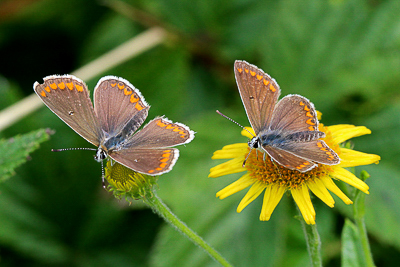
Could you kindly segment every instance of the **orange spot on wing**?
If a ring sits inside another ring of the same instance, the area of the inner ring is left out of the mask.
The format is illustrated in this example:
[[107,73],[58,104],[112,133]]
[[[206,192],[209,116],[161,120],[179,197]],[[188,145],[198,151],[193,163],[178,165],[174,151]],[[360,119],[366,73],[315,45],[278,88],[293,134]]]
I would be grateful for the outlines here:
[[251,76],[255,76],[257,74],[253,71],[250,71]]
[[257,75],[256,77],[259,81],[260,80],[263,78],[261,75]]
[[48,92],[52,91],[51,90],[47,85],[44,89],[45,90]]
[[310,108],[309,107],[305,105],[304,108],[305,111],[310,111]]
[[311,131],[317,130],[313,127],[315,126],[311,126],[307,128]]
[[164,127],[168,125],[164,123],[163,123],[160,119],[158,122],[157,120],[157,125],[161,127]]
[[315,125],[315,123],[314,123],[312,118],[309,119],[305,122],[310,125]]
[[163,151],[167,153],[162,154],[162,157],[165,158],[169,158],[171,154],[170,152],[165,151]]
[[187,134],[186,131],[181,131],[178,133],[182,136],[179,137],[183,138],[186,138]]
[[299,104],[302,106],[306,105],[304,104],[301,100]]
[[[122,90],[123,88],[124,90],[125,86],[123,83],[118,83],[118,88]],[[125,89],[125,90],[126,90],[127,89]]]
[[78,92],[83,92],[83,86],[77,84],[75,85]]
[[114,87],[116,86],[116,83],[110,83],[111,86]]
[[50,87],[55,90],[56,88],[57,90],[57,85],[55,83],[51,83],[53,84],[50,84]]
[[66,83],[66,86],[71,90],[73,90],[74,86],[72,82],[70,83]]
[[238,72],[241,73],[242,73],[243,69],[241,68],[237,68]]
[[43,91],[41,91],[40,94],[41,95],[44,97],[46,97],[46,93]]
[[137,95],[133,94],[132,94],[130,98],[130,102],[133,103],[135,103],[139,101],[139,97],[136,98],[135,96]]
[[149,170],[148,173],[154,173],[155,170]]
[[270,85],[270,89],[273,93],[274,91],[275,93],[276,89],[271,83]]
[[[124,90],[124,94],[127,95],[133,94],[132,93],[132,91],[130,89],[126,88]],[[119,85],[118,84],[118,86],[119,86]]]
[[249,73],[249,70],[248,69],[244,69],[246,73]]
[[309,111],[308,113],[307,111],[306,116],[313,118],[313,116]]
[[160,162],[166,162],[170,159],[167,157],[166,157],[162,159],[161,158]]
[[159,167],[164,168],[167,166],[167,163],[161,163],[159,166]]
[[61,90],[65,89],[66,85],[65,87],[65,84],[62,82],[58,84],[58,86]]
[[266,87],[269,83],[269,81],[265,79],[264,78],[263,82]]
[[141,110],[145,107],[142,107],[139,103],[138,101],[135,106],[136,109],[140,111]]

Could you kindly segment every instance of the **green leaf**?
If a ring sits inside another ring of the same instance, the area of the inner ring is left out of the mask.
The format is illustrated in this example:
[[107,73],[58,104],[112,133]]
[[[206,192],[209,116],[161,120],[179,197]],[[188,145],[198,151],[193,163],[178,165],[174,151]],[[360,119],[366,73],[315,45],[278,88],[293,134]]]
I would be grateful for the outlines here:
[[18,135],[7,140],[4,139],[0,140],[0,151],[3,151],[0,154],[0,182],[3,182],[10,177],[15,174],[15,169],[19,166],[26,162],[28,157],[30,153],[39,148],[40,143],[48,140],[50,136],[50,131],[45,129],[41,129],[22,135]]
[[352,267],[365,266],[365,261],[364,261],[361,253],[362,249],[360,243],[360,236],[356,226],[348,219],[346,219],[344,227],[342,233],[342,262],[341,266]]

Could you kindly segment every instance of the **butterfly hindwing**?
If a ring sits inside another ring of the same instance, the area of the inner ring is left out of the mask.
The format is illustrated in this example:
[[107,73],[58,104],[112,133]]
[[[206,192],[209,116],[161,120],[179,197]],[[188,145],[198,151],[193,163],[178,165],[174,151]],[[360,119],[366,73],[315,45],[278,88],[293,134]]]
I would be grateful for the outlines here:
[[115,151],[109,153],[109,156],[118,162],[136,171],[150,175],[158,175],[170,171],[176,162],[179,156],[179,150],[170,147],[190,142],[194,137],[194,132],[192,131],[186,126],[180,123],[175,123],[163,117],[157,117],[144,126],[141,130],[126,140],[126,141],[120,150]]
[[302,172],[306,172],[312,169],[318,165],[310,161],[300,157],[283,149],[271,147],[266,147],[264,148],[271,157],[273,161],[275,161],[281,165],[287,168],[292,170],[296,170]]
[[144,126],[143,128],[129,139],[127,140],[126,145],[127,147],[144,148],[151,148],[170,147],[182,144],[189,143],[194,137],[194,132],[185,125],[180,123],[175,123],[163,117],[157,117]]
[[122,150],[111,153],[109,156],[116,161],[125,166],[137,172],[143,173],[149,175],[160,175],[164,173],[169,172],[175,164],[179,156],[179,150],[174,148],[157,148],[153,149],[145,148],[136,148],[132,147],[132,148]]

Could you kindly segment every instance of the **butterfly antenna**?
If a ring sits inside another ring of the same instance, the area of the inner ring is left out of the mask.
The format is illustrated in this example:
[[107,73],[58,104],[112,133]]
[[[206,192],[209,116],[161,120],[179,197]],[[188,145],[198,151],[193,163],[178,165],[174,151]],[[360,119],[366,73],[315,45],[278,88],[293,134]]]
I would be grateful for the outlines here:
[[225,115],[218,110],[216,110],[217,113],[223,117],[229,120],[245,130],[253,136],[254,136],[252,133],[240,124],[229,117]]
[[97,149],[91,148],[66,148],[62,149],[51,149],[52,152],[59,152],[63,151],[76,150],[88,150],[97,151]]
[[102,185],[105,190],[106,190],[105,179],[105,174],[103,164],[103,159],[101,162],[102,176]]
[[243,169],[245,166],[245,164],[249,157],[253,148],[250,148],[250,150],[242,164]]
[[[217,113],[223,117],[229,120],[237,125],[248,132],[249,133],[251,134],[249,135],[255,136],[252,133],[240,124],[229,117],[225,115],[218,110],[216,110]],[[250,150],[242,164],[242,167],[245,167],[245,164],[249,157],[253,148],[252,146],[250,149]]]

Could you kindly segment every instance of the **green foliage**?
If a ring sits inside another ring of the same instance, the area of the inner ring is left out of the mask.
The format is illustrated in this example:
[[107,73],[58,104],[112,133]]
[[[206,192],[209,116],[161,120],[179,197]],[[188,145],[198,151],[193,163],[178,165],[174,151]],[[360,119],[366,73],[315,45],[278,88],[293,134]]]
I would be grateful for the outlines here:
[[[362,167],[372,176],[366,182],[370,187],[370,194],[365,196],[365,221],[376,266],[397,266],[400,259],[400,195],[397,190],[400,186],[400,119],[399,76],[400,62],[400,1],[332,0],[280,0],[276,1],[232,0],[177,1],[173,0],[124,0],[138,14],[125,7],[124,13],[115,8],[116,0],[108,1],[103,6],[97,1],[74,0],[68,1],[47,0],[4,11],[0,23],[0,76],[1,110],[32,92],[32,84],[47,75],[70,73],[154,25],[163,27],[170,33],[164,43],[86,82],[91,92],[101,75],[123,76],[139,89],[151,107],[147,121],[159,115],[184,123],[196,132],[196,138],[189,144],[180,147],[180,157],[173,171],[159,178],[158,194],[178,217],[214,247],[235,266],[309,266],[309,258],[300,224],[293,218],[297,213],[291,196],[284,196],[268,222],[260,222],[261,198],[255,201],[239,214],[235,210],[245,192],[241,192],[222,200],[216,198],[215,193],[238,178],[240,173],[215,179],[207,178],[209,169],[223,161],[211,160],[212,153],[224,145],[247,141],[240,133],[240,128],[215,113],[216,108],[247,127],[248,123],[234,80],[233,61],[240,58],[260,67],[276,79],[282,90],[282,95],[297,93],[309,98],[323,114],[322,123],[363,125],[372,130],[372,135],[355,138],[351,142],[357,150],[382,156],[381,164]],[[15,177],[0,185],[0,258],[2,266],[217,266],[205,253],[167,225],[163,225],[160,218],[134,201],[129,207],[101,188],[101,167],[93,160],[91,151],[49,152],[53,148],[92,147],[45,107],[2,132],[2,137],[14,136],[41,128],[56,129],[56,134],[31,155],[32,159],[18,168]],[[337,197],[333,210],[314,197],[318,228],[322,242],[324,266],[361,265],[357,229],[353,220],[353,206],[347,206]],[[2,158],[15,165],[9,148],[0,150]],[[336,182],[354,202],[354,191],[342,183]],[[18,160],[27,161],[21,145]],[[16,165],[4,168],[9,176]],[[27,142],[35,150],[37,141]],[[7,139],[1,145],[12,145]]]
[[27,161],[30,153],[38,149],[40,144],[41,143],[48,140],[50,135],[50,130],[41,129],[22,135],[18,135],[7,140],[4,139],[0,140],[0,151],[3,151],[0,154],[0,182],[3,182],[15,174],[15,169]]

